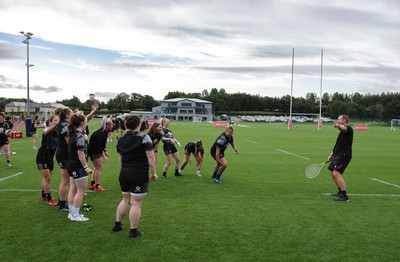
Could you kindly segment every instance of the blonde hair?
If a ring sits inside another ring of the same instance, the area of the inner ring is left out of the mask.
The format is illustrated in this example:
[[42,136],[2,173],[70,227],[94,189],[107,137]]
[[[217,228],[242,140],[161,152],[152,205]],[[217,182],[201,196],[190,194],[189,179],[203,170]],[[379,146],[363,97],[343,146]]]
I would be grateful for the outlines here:
[[100,130],[105,131],[108,123],[112,123],[112,120],[110,118],[104,117],[103,117],[101,121],[100,127],[97,129]]

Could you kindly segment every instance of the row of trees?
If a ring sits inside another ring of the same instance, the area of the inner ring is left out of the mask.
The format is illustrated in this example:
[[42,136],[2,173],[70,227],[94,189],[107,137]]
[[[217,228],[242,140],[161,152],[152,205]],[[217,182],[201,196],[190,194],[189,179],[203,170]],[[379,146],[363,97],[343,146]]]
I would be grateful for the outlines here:
[[[337,92],[333,94],[324,93],[321,100],[322,115],[326,117],[336,118],[341,114],[346,114],[353,118],[368,120],[385,121],[396,118],[400,118],[400,93],[364,94],[357,93],[351,94],[342,94]],[[237,93],[229,94],[223,89],[219,89],[213,88],[209,93],[206,89],[201,93],[192,93],[186,94],[178,91],[168,93],[165,99],[178,98],[178,97],[199,98],[213,102],[213,110],[216,112],[258,111],[272,112],[283,114],[289,114],[291,97],[288,95],[281,97],[263,97],[259,95],[252,95],[244,93]],[[305,97],[292,97],[292,112],[299,113],[310,113],[319,114],[320,108],[320,97],[315,93],[307,93]]]
[[[400,93],[362,94],[358,93],[350,94],[342,94],[337,92],[333,94],[324,93],[322,97],[322,115],[326,117],[336,118],[341,114],[347,114],[352,118],[368,120],[385,121],[396,118],[400,118]],[[176,91],[168,93],[163,100],[175,98],[197,98],[213,102],[213,111],[216,113],[225,113],[243,111],[252,112],[256,111],[271,112],[274,114],[289,114],[290,102],[291,99],[289,95],[281,97],[271,97],[241,93],[235,93],[229,94],[223,89],[218,89],[214,88],[209,91],[204,89],[201,93],[187,93]],[[109,110],[113,112],[128,112],[132,110],[140,110],[151,111],[152,107],[161,104],[151,96],[134,93],[129,94],[125,93],[120,93],[116,97],[111,99],[106,102],[101,102],[101,108]],[[297,113],[314,114],[318,114],[320,109],[320,99],[316,93],[307,93],[305,97],[292,97],[292,112]],[[83,102],[77,97],[56,101],[72,108],[78,108],[89,112],[95,98],[94,94],[91,94],[88,100]],[[0,98],[0,110],[4,111],[5,104],[14,101],[24,102],[27,99],[12,99]]]

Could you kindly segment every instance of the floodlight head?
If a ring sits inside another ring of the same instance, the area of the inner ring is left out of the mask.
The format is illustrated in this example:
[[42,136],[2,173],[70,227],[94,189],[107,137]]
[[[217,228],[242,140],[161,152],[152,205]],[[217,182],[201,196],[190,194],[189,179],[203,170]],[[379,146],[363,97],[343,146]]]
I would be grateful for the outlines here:
[[28,42],[29,41],[26,40],[22,41],[24,44],[28,44]]
[[30,36],[32,36],[34,34],[30,32],[25,33]]
[[24,31],[20,31],[21,34],[24,34]]

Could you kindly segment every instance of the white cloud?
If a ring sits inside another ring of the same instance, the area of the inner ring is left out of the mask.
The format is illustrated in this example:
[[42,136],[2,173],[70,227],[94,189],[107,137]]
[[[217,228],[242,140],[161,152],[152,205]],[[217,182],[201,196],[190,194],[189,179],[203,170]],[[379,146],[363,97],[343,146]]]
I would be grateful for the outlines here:
[[[321,49],[324,49],[324,92],[391,92],[399,90],[400,51],[398,47],[400,36],[398,32],[400,3],[396,1],[353,0],[349,1],[284,0],[216,1],[125,1],[121,0],[111,1],[100,0],[70,1],[66,5],[64,1],[24,0],[3,0],[0,4],[0,60],[7,62],[0,64],[0,71],[7,80],[1,82],[1,88],[23,87],[26,81],[24,64],[25,55],[20,30],[28,30],[34,33],[31,43],[33,68],[31,74],[33,86],[52,87],[48,95],[49,99],[69,98],[73,95],[80,96],[85,101],[90,93],[96,93],[105,100],[121,92],[134,92],[151,95],[157,99],[162,99],[169,91],[200,92],[205,89],[223,88],[228,92],[243,92],[271,96],[282,96],[290,93],[290,81],[292,48],[295,48],[295,72],[294,81],[295,95],[303,96],[308,92],[319,92]],[[45,89],[32,90],[32,99],[42,99]]]

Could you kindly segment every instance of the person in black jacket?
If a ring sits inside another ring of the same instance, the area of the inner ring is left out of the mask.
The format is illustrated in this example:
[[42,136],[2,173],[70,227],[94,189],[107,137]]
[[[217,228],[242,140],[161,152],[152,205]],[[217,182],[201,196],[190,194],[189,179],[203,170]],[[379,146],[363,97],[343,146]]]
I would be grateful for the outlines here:
[[89,156],[94,166],[94,170],[93,168],[91,183],[89,187],[90,190],[101,191],[105,191],[105,189],[100,185],[100,181],[103,169],[102,166],[102,157],[107,164],[109,160],[109,155],[106,148],[108,133],[113,129],[113,123],[111,119],[103,117],[100,128],[93,132],[90,138],[89,143]]
[[180,143],[174,136],[171,131],[171,130],[168,129],[170,121],[168,118],[164,118],[161,120],[162,130],[161,132],[162,136],[162,140],[164,144],[163,146],[164,152],[166,156],[166,162],[163,168],[163,173],[162,178],[167,179],[167,173],[168,169],[171,164],[172,160],[173,157],[175,161],[174,169],[175,167],[175,176],[181,176],[183,175],[178,172],[179,168],[179,166],[180,160],[178,151],[174,144],[177,144],[180,148]]
[[9,125],[5,120],[5,114],[0,112],[0,149],[3,149],[3,151],[6,156],[6,160],[7,166],[11,167],[10,155],[9,148],[9,142],[8,138],[12,131],[11,130]]
[[196,160],[196,175],[200,177],[201,175],[201,171],[200,171],[202,163],[203,163],[204,155],[204,149],[203,144],[201,140],[196,140],[198,141],[193,141],[186,144],[184,151],[184,160],[181,165],[179,170],[177,171],[181,174],[183,169],[184,169],[188,162],[191,164],[190,155],[191,154],[193,154]]
[[41,145],[38,151],[36,158],[36,162],[38,169],[43,176],[41,184],[42,192],[42,200],[46,201],[47,205],[52,206],[56,206],[57,204],[51,196],[50,189],[50,183],[52,174],[54,167],[54,163],[53,159],[57,148],[57,134],[56,130],[59,119],[58,115],[54,115],[49,118],[50,126],[44,129],[42,134],[42,138]]
[[67,168],[70,178],[70,188],[68,198],[69,213],[68,218],[72,221],[84,222],[90,220],[86,217],[79,214],[80,207],[85,193],[88,178],[88,174],[92,173],[92,171],[88,166],[88,148],[87,135],[84,133],[87,125],[87,118],[82,114],[72,116],[69,126],[68,127],[69,138],[68,147],[68,152],[69,156]]
[[68,125],[73,114],[72,110],[67,107],[60,107],[55,110],[55,114],[59,116],[60,120],[57,126],[57,139],[58,145],[56,153],[56,160],[61,170],[61,179],[59,189],[59,196],[58,205],[60,211],[69,211],[67,203],[67,198],[69,183],[69,174],[66,166],[68,158],[68,143],[69,139],[68,130]]
[[143,232],[138,231],[138,226],[141,215],[141,207],[144,199],[148,192],[149,182],[149,167],[151,168],[152,180],[157,180],[154,152],[153,145],[149,136],[140,132],[141,120],[139,116],[135,115],[130,115],[125,118],[126,127],[128,130],[126,134],[117,141],[117,150],[121,168],[119,178],[120,185],[123,198],[117,207],[115,224],[111,231],[117,232],[123,229],[121,221],[129,211],[130,229],[129,238],[135,238],[143,235]]
[[34,115],[32,118],[32,122],[30,130],[31,134],[33,138],[33,149],[37,150],[37,143],[38,137],[37,132],[37,128],[44,128],[45,126],[45,124],[42,124],[39,119],[39,115]]
[[347,195],[346,186],[345,182],[343,178],[343,174],[346,168],[350,162],[352,158],[353,129],[349,125],[349,117],[346,115],[340,115],[338,118],[338,122],[334,124],[334,128],[336,128],[340,131],[333,149],[332,153],[329,155],[328,160],[330,164],[328,168],[330,170],[330,174],[335,183],[338,188],[338,192],[332,195],[338,197],[333,200],[340,201],[347,201],[350,199]]
[[234,133],[234,129],[232,126],[228,126],[224,132],[218,136],[218,137],[211,148],[210,152],[212,156],[216,161],[216,163],[212,177],[214,180],[215,178],[215,183],[219,184],[223,183],[221,181],[221,177],[225,169],[227,168],[228,164],[225,158],[224,153],[228,146],[231,145],[234,151],[238,154],[238,151],[234,142],[233,133]]

